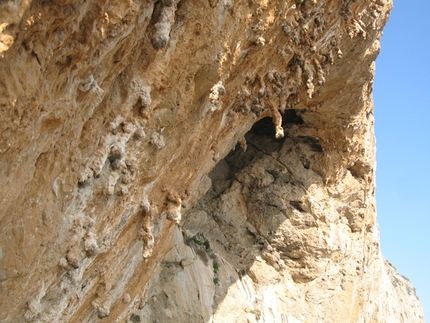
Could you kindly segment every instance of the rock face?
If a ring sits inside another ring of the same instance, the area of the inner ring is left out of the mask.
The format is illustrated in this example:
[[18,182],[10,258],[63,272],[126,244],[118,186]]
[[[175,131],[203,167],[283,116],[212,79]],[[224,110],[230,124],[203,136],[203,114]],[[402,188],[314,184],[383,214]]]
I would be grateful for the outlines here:
[[0,5],[0,179],[0,322],[424,322],[423,313],[412,286],[385,261],[380,252],[374,196],[375,145],[373,131],[372,84],[380,37],[392,6],[391,0],[351,1],[317,0],[286,1],[202,0],[123,1],[119,0],[36,0],[19,2],[3,1]]

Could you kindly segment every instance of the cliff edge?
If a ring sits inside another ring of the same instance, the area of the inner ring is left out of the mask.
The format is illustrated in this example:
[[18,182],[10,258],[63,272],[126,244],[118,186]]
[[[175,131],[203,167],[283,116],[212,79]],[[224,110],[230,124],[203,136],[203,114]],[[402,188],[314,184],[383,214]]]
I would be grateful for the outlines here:
[[129,0],[30,0],[1,2],[0,13],[0,322],[413,322],[424,322],[423,312],[412,285],[381,256],[375,205],[375,148],[372,91],[374,72],[381,34],[392,7],[391,0],[255,0]]

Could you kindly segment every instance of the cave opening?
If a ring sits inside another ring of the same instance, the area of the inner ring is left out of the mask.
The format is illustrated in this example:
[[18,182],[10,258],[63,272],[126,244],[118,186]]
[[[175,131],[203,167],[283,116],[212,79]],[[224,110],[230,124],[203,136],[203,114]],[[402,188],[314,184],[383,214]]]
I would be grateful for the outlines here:
[[[270,155],[281,149],[288,135],[288,131],[285,131],[285,137],[276,139],[275,135],[276,133],[272,118],[270,117],[265,117],[256,122],[248,132],[244,135],[245,141],[237,145],[224,159],[219,162],[209,174],[212,183],[212,187],[208,193],[214,197],[219,195],[231,186],[232,182],[235,178],[235,174],[246,167],[257,158],[263,158],[264,155]],[[282,115],[282,125],[285,130],[294,125],[302,125],[304,122],[299,110],[291,109],[285,111]]]
[[[263,118],[254,124],[244,137],[212,170],[204,182],[211,185],[205,194],[189,209],[182,216],[181,225],[177,231],[175,245],[181,247],[175,248],[166,257],[160,268],[157,282],[170,282],[156,285],[150,295],[157,295],[157,300],[149,299],[148,315],[165,315],[158,311],[160,302],[168,303],[158,295],[172,295],[171,285],[182,286],[183,270],[189,275],[201,280],[188,282],[199,296],[191,299],[183,307],[170,307],[178,316],[186,309],[196,315],[201,315],[200,309],[194,305],[200,302],[202,297],[212,310],[222,307],[224,300],[229,298],[247,281],[264,279],[256,276],[255,268],[260,267],[274,275],[287,270],[292,280],[296,283],[312,281],[319,274],[318,267],[306,257],[309,248],[306,244],[308,237],[312,236],[316,226],[316,220],[310,212],[310,201],[306,196],[308,183],[304,179],[315,175],[309,166],[316,160],[316,156],[321,154],[318,139],[304,135],[303,129],[306,125],[301,115],[305,111],[297,110],[288,110],[283,115],[284,138],[275,139],[275,127],[271,117]],[[203,279],[207,281],[206,286],[199,283]]]

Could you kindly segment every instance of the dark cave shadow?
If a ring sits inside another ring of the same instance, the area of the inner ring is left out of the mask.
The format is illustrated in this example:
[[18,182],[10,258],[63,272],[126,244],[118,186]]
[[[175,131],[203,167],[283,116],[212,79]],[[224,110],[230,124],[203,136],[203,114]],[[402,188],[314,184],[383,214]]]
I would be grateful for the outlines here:
[[[271,118],[264,118],[257,122],[245,136],[246,144],[242,141],[222,160],[216,165],[209,175],[212,185],[208,191],[193,208],[184,212],[180,229],[185,243],[205,265],[213,270],[213,283],[215,290],[212,306],[213,314],[228,295],[229,288],[247,274],[252,279],[250,269],[257,258],[261,258],[277,271],[289,270],[294,281],[298,283],[312,281],[318,273],[313,271],[305,256],[305,242],[283,235],[277,231],[287,220],[296,226],[317,226],[316,221],[311,215],[310,206],[305,197],[309,185],[314,184],[312,178],[318,178],[317,173],[318,169],[313,169],[316,160],[322,157],[323,151],[317,138],[294,134],[305,123],[296,110],[288,110],[283,116],[283,125],[286,135],[283,139],[275,139],[275,128]],[[150,295],[149,299],[151,322],[185,322],[191,320],[195,322],[205,322],[202,313],[193,312],[184,305],[180,306],[178,300],[167,292],[174,276],[180,281],[183,270],[188,264],[182,260],[177,262],[165,261],[158,283],[159,293]],[[157,310],[157,303],[170,311],[172,318],[165,317],[164,310]],[[283,155],[294,156],[295,164],[290,165]],[[200,301],[200,295],[191,295],[196,303]],[[305,183],[302,178],[312,179]]]
[[[251,253],[242,256],[239,251],[242,246],[238,247],[236,252],[231,250],[234,246],[222,246],[221,240],[210,234],[203,234],[199,239],[210,239],[205,241],[206,245],[218,245],[213,247],[217,254],[229,263],[236,269],[237,275],[236,279],[240,279],[248,273],[258,255],[277,270],[283,270],[281,262],[288,258],[293,262],[297,262],[299,267],[306,267],[305,263],[300,263],[300,250],[303,246],[298,245],[296,241],[286,245],[279,254],[281,261],[267,253],[267,247],[272,244],[272,237],[284,220],[290,219],[293,213],[301,215],[308,210],[301,200],[307,189],[295,176],[289,167],[276,157],[282,151],[291,151],[301,145],[307,146],[316,154],[322,154],[323,150],[316,138],[300,136],[293,138],[288,136],[279,139],[275,139],[275,130],[271,117],[266,117],[257,122],[245,136],[247,146],[238,144],[225,158],[216,165],[209,175],[212,182],[211,188],[193,209],[205,210],[208,205],[211,210],[211,215],[226,234],[236,229],[242,240],[249,243],[243,248],[254,249]],[[216,210],[220,210],[219,201],[232,187],[237,182],[245,186],[246,196],[247,217],[246,221],[249,226],[230,229],[231,223],[222,220],[223,210],[217,214]],[[250,167],[264,167],[263,172],[268,174],[270,184],[264,183],[264,179],[258,178],[253,181],[248,179],[247,183],[241,183],[241,172]],[[232,282],[230,277],[231,284],[225,279],[217,284],[213,307],[214,312],[227,295],[230,287],[236,281]],[[281,204],[275,190],[281,191],[289,186],[304,190],[302,195]],[[305,123],[295,110],[288,110],[283,115],[283,128],[287,129],[295,125],[299,126]],[[306,282],[311,280],[315,277],[301,273],[299,269],[293,277],[296,282]],[[302,165],[305,170],[310,171],[310,160],[300,155]],[[292,140],[295,144],[286,150],[284,145],[290,145]],[[280,222],[278,214],[285,216]],[[210,204],[216,204],[212,210]],[[249,235],[248,239],[244,239],[244,235]],[[213,263],[217,264],[215,255]]]

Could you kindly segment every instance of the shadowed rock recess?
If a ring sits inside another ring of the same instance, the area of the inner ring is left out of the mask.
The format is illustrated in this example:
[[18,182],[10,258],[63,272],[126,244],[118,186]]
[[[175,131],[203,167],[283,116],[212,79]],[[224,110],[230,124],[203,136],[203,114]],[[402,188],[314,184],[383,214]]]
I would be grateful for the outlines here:
[[380,37],[392,6],[391,0],[147,0],[5,0],[0,3],[0,322],[9,322],[369,322],[424,322],[422,308],[409,281],[399,274],[381,255],[375,205],[375,151],[372,88]]

